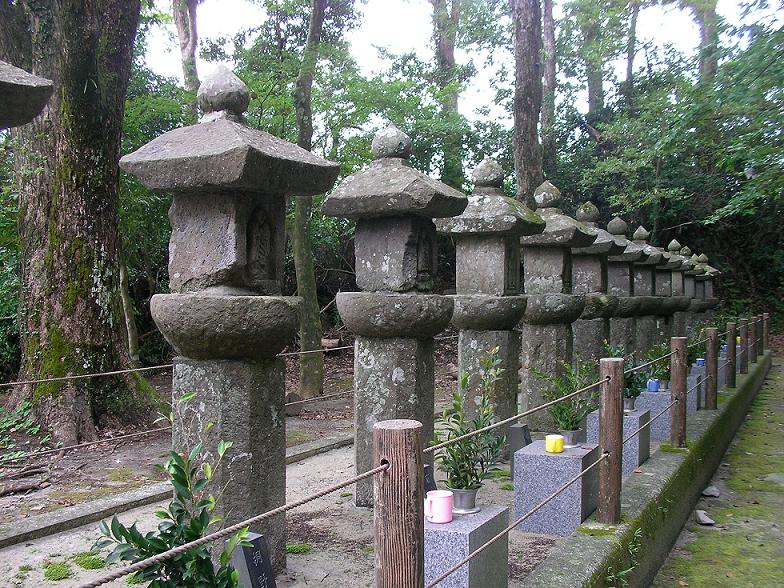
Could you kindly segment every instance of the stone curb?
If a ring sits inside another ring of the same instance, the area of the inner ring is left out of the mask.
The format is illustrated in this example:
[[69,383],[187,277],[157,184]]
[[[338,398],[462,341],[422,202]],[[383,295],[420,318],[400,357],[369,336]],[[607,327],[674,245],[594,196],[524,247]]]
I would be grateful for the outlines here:
[[[168,483],[160,482],[141,488],[74,506],[30,517],[13,523],[9,526],[0,526],[0,549],[72,529],[139,507],[167,500],[171,497],[171,487]],[[353,444],[353,435],[313,441],[297,445],[286,450],[286,465],[298,462],[328,451]]]
[[[736,390],[722,389],[719,394],[719,409],[715,411],[701,411],[689,417],[687,423],[687,449],[658,450],[641,466],[642,474],[634,474],[624,480],[622,491],[622,523],[617,526],[601,526],[591,517],[574,533],[558,544],[520,585],[524,588],[582,588],[615,585],[607,579],[613,573],[626,572],[625,578],[631,588],[649,586],[679,535],[683,525],[690,516],[703,488],[709,483],[772,366],[772,354],[768,351],[750,366],[748,375],[738,374]],[[630,549],[636,545],[636,562],[630,556]]]

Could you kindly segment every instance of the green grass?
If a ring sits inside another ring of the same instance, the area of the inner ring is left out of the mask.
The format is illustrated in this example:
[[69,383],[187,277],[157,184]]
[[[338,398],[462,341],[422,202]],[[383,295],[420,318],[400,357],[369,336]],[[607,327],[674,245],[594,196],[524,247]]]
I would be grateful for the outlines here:
[[105,561],[95,552],[90,551],[78,553],[72,557],[72,560],[80,567],[87,570],[101,569],[105,567]]
[[51,562],[44,565],[44,578],[51,581],[58,581],[66,579],[72,576],[72,570],[65,562]]
[[514,484],[510,482],[506,482],[502,484],[501,483],[500,487],[502,490],[506,490],[510,491],[514,490]]
[[294,543],[286,545],[286,554],[304,554],[310,552],[312,549],[312,545],[305,543]]
[[350,492],[341,492],[339,496],[342,498],[352,497],[352,493]]

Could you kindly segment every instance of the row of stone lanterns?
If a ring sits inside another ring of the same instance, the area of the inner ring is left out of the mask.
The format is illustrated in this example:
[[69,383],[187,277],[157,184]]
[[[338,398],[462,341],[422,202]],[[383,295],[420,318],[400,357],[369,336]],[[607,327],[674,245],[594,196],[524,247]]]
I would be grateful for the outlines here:
[[[366,170],[348,177],[324,200],[324,214],[355,219],[356,283],[362,291],[338,294],[337,307],[345,324],[355,334],[355,451],[357,472],[372,468],[372,426],[383,419],[410,418],[423,422],[425,439],[432,438],[434,414],[434,337],[451,323],[459,329],[459,367],[476,375],[480,358],[497,346],[505,373],[492,392],[500,418],[540,404],[546,384],[533,373],[557,374],[574,358],[597,360],[604,340],[629,347],[636,341],[650,346],[657,319],[676,307],[662,303],[662,297],[680,296],[680,290],[665,288],[674,271],[687,267],[684,250],[667,257],[646,242],[648,233],[640,228],[630,243],[625,222],[615,218],[605,231],[599,228],[596,206],[585,204],[575,220],[560,211],[561,193],[547,181],[535,191],[536,212],[502,194],[503,171],[495,161],[485,159],[474,172],[475,192],[470,197],[414,169],[409,162],[411,139],[392,126],[373,138],[374,161]],[[169,263],[171,294],[153,296],[151,308],[156,324],[177,352],[173,378],[173,401],[192,391],[198,393],[175,424],[172,441],[179,450],[201,442],[212,461],[220,439],[234,443],[214,475],[221,489],[224,523],[230,524],[285,503],[285,435],[283,362],[275,356],[290,341],[297,327],[297,298],[280,296],[286,196],[328,192],[337,177],[339,166],[245,124],[243,114],[249,103],[249,89],[226,68],[219,68],[198,90],[203,116],[199,124],[166,133],[120,161],[122,167],[152,189],[174,193]],[[443,296],[432,293],[437,264],[437,230],[456,238],[456,296]],[[712,269],[702,259],[688,268],[682,285],[692,312],[710,307]],[[282,516],[262,523],[276,569],[285,565],[285,523]],[[372,505],[372,480],[357,484],[355,498],[358,505]],[[540,412],[530,425],[549,429],[548,417]],[[690,271],[705,283],[690,293]],[[477,391],[478,378],[469,379],[469,398]],[[523,395],[518,399],[518,368],[520,364]]]

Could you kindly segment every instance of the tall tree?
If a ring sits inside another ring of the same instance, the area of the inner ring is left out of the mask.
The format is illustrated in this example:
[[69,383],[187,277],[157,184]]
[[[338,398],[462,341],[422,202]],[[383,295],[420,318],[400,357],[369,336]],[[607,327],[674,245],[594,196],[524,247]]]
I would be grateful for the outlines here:
[[552,177],[555,172],[556,162],[556,145],[554,124],[555,118],[555,102],[557,62],[556,51],[555,29],[553,13],[553,0],[543,0],[542,6],[543,56],[544,73],[543,77],[541,123],[542,151],[542,166],[545,173],[548,177]]
[[204,0],[172,0],[172,10],[179,40],[184,86],[187,91],[194,93],[192,107],[196,108],[195,94],[200,84],[196,61],[196,53],[198,45],[197,6]]
[[640,7],[640,0],[632,0],[628,3],[630,12],[626,51],[626,75],[623,88],[627,103],[627,107],[631,107],[633,96],[634,87],[633,72],[634,61],[636,52],[637,30],[637,23]]
[[[300,319],[300,345],[302,351],[313,351],[321,348],[322,329],[314,269],[312,245],[310,238],[310,219],[312,212],[312,196],[296,196],[295,201],[295,210],[291,236],[298,294],[302,299]],[[295,83],[294,98],[298,133],[297,144],[308,151],[312,150],[313,128],[312,91],[328,0],[312,0],[308,32],[299,74]],[[324,362],[322,353],[309,353],[300,356],[300,395],[305,398],[311,398],[321,394],[323,387]]]
[[459,118],[458,109],[459,91],[459,69],[456,64],[455,50],[461,17],[462,0],[430,0],[433,7],[433,36],[436,64],[436,80],[442,94],[441,99],[442,113],[447,122],[443,127],[443,160],[441,180],[449,185],[461,189],[465,180],[463,168],[463,138],[460,125],[454,124]]
[[534,191],[543,180],[542,161],[542,150],[539,141],[538,125],[542,102],[542,40],[541,11],[539,0],[510,0],[510,4],[514,27],[515,82],[513,108],[514,121],[513,136],[514,157],[518,199],[531,204]]
[[[130,73],[134,35],[139,21],[140,0],[62,0],[56,3],[19,0],[24,9],[24,27],[32,33],[29,57],[34,73],[54,80],[54,96],[39,118],[17,131],[16,171],[19,200],[19,235],[21,254],[21,298],[20,305],[22,348],[21,378],[25,380],[104,371],[127,365],[126,334],[119,291],[118,200],[118,163],[125,97]],[[37,419],[52,430],[54,438],[67,443],[96,437],[96,421],[109,413],[128,417],[140,399],[130,391],[151,390],[135,379],[92,378],[62,382],[50,382],[17,387],[14,400],[32,399]]]
[[719,19],[717,13],[717,0],[692,0],[689,4],[694,14],[700,30],[699,59],[699,70],[700,82],[704,84],[711,84],[715,78],[718,68],[719,44]]

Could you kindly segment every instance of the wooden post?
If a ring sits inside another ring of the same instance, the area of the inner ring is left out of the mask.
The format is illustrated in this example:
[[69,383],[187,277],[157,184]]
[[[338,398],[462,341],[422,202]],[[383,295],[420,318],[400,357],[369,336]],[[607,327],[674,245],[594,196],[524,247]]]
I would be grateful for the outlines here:
[[599,490],[597,512],[597,520],[604,524],[616,524],[620,523],[621,507],[621,499],[623,436],[623,416],[624,362],[623,358],[601,358],[600,363],[600,378],[605,380],[609,375],[610,379],[601,385],[601,399],[599,419],[599,439],[600,455],[609,454],[599,466]]
[[748,344],[748,319],[740,319],[739,322],[740,326],[739,330],[740,338],[740,374],[748,374],[748,368],[749,355]]
[[373,428],[374,464],[389,463],[389,469],[374,477],[375,588],[424,588],[424,488],[422,423],[412,420],[399,419],[377,422]]
[[706,335],[708,340],[706,346],[706,380],[705,409],[709,410],[713,410],[717,409],[717,392],[718,370],[718,328],[711,327],[706,329]]
[[763,313],[763,350],[769,350],[769,333],[770,313]]
[[736,387],[737,352],[736,333],[736,323],[730,322],[726,326],[727,334],[727,387],[732,388]]
[[763,325],[764,319],[762,314],[757,316],[756,331],[757,336],[756,347],[756,354],[758,358],[764,354],[763,329]]
[[756,317],[753,316],[748,319],[747,334],[748,350],[748,363],[756,363],[757,359],[757,355],[756,350],[757,350],[756,339]]
[[678,401],[671,407],[671,430],[670,439],[672,447],[686,447],[686,407],[687,401],[686,397],[687,383],[687,337],[672,337],[671,342],[671,350],[673,354],[671,358],[671,401]]

